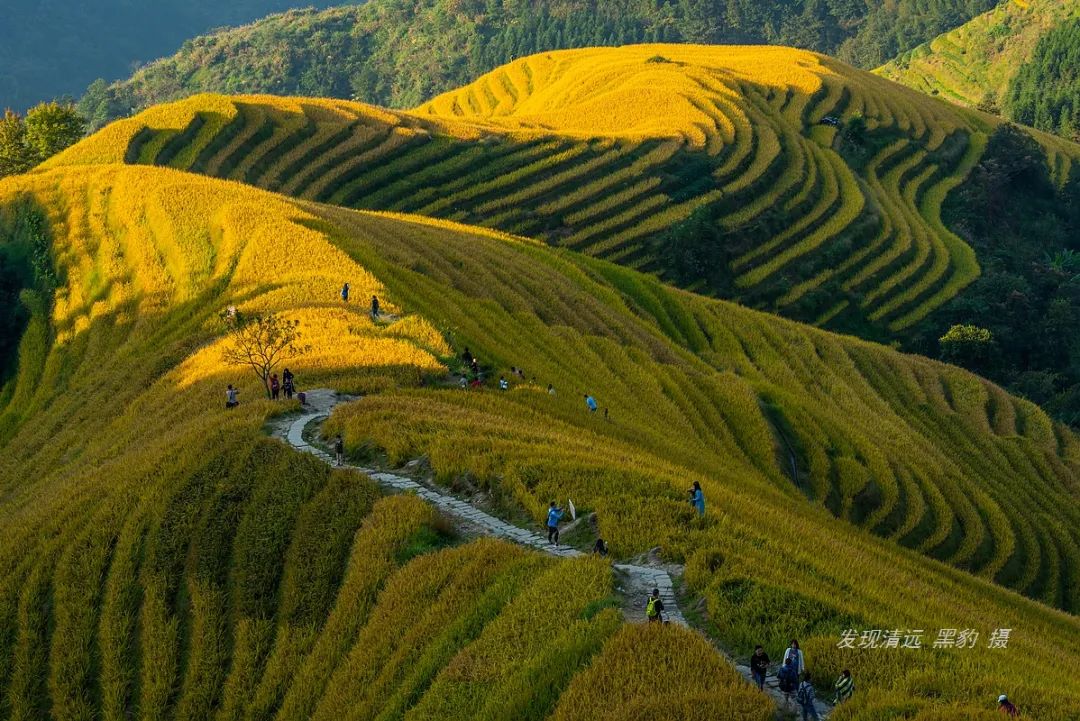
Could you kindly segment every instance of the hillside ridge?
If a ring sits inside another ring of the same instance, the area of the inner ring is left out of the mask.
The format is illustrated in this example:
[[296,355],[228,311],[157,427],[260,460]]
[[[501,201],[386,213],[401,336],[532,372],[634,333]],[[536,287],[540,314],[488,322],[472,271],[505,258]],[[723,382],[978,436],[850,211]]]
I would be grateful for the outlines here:
[[[1075,0],[1010,0],[960,26],[906,52],[875,70],[877,74],[926,93],[970,107],[980,107],[1007,117],[1012,117],[1009,99],[1013,84],[1023,66],[1031,60],[1041,39],[1054,28],[1070,20],[1080,20],[1080,3]],[[1043,129],[1056,132],[1058,127],[1040,125]]]
[[[648,46],[553,52],[519,60],[411,111],[392,111],[340,101],[201,96],[120,121],[48,164],[126,162],[164,165],[238,180],[295,196],[357,208],[414,212],[527,235],[658,274],[672,282],[821,324],[870,326],[885,334],[910,328],[938,309],[979,276],[978,263],[969,245],[942,224],[939,206],[977,162],[996,120],[922,96],[813,53],[773,47]],[[1057,183],[1066,182],[1080,147],[1036,133]],[[668,242],[701,219],[724,244],[716,248],[692,241],[679,253],[669,253]],[[858,135],[843,128],[857,121]],[[643,92],[649,103],[630,100]]]

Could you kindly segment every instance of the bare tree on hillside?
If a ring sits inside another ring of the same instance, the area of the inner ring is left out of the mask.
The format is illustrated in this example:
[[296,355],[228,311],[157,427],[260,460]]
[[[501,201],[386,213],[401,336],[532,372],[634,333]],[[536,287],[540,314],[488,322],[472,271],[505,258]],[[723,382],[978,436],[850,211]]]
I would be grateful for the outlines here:
[[223,352],[223,361],[230,365],[251,367],[263,384],[269,399],[271,396],[270,377],[275,367],[288,358],[301,355],[310,350],[310,346],[300,346],[299,321],[285,319],[273,314],[244,314],[231,307],[220,315],[232,342]]

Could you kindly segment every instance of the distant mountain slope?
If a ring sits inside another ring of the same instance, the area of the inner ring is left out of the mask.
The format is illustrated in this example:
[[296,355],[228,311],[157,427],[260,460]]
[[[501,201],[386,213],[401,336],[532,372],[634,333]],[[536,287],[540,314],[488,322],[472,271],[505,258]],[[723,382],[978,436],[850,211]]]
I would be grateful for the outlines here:
[[541,51],[650,42],[785,44],[833,54],[865,67],[874,67],[890,57],[959,24],[994,5],[998,0],[896,0],[886,3],[845,0],[696,0],[676,2],[645,0],[374,0],[361,7],[342,7],[320,12],[299,10],[190,40],[176,53],[115,84],[95,83],[80,105],[96,126],[149,106],[203,92],[290,95],[349,98],[391,107],[411,107],[508,62]]
[[[1018,117],[1009,99],[1011,85],[1023,67],[1033,58],[1040,40],[1049,32],[1069,19],[1080,19],[1080,0],[1011,0],[961,26],[899,56],[875,71],[883,76],[922,91],[973,107],[980,106],[1033,125],[1034,116]],[[1035,126],[1054,132],[1058,130],[1057,124],[1041,122]]]
[[[981,718],[1003,687],[1038,721],[1074,721],[1080,688],[1072,661],[1080,641],[1080,604],[1080,439],[1034,406],[961,369],[677,290],[633,270],[505,235],[425,218],[360,212],[272,195],[243,185],[161,168],[93,165],[55,168],[0,181],[0,249],[44,235],[50,261],[23,294],[32,316],[21,343],[18,376],[0,395],[0,646],[0,698],[12,718],[337,719],[618,721],[643,719],[764,721],[773,717],[762,696],[718,660],[702,637],[670,626],[623,626],[609,599],[615,580],[606,561],[552,559],[498,542],[450,547],[430,509],[408,495],[380,499],[367,479],[332,469],[264,436],[264,424],[299,404],[267,400],[250,370],[223,364],[224,330],[217,315],[229,306],[298,320],[308,352],[288,360],[302,389],[321,384],[364,397],[335,411],[326,430],[342,432],[350,452],[399,462],[422,457],[440,482],[471,487],[538,524],[549,499],[571,497],[620,559],[659,546],[665,560],[685,565],[685,591],[709,617],[703,631],[744,657],[759,642],[776,654],[796,635],[824,692],[842,668],[852,668],[860,691],[840,712],[851,721],[881,721],[899,706],[913,719]],[[845,630],[918,636],[920,648],[843,648],[837,641]],[[461,391],[453,374],[466,345],[480,358],[489,387]],[[389,315],[375,323],[361,304],[342,304],[335,291],[346,278],[360,299],[377,293]],[[972,647],[935,648],[940,629],[971,629]],[[685,499],[691,479],[705,488],[706,515],[697,519]],[[501,392],[491,381],[513,364],[530,377]],[[241,388],[241,406],[222,409],[226,382]],[[581,399],[587,391],[611,413],[588,414]],[[1006,650],[989,647],[995,629],[1011,629]]]
[[[151,61],[174,49],[186,39],[220,26],[247,22],[273,12],[279,12],[293,6],[292,0],[232,0],[228,2],[212,2],[208,0],[155,0],[151,2],[133,2],[129,0],[98,0],[94,2],[23,0],[4,0],[0,25],[0,111],[8,107],[21,111],[37,102],[63,95],[77,96],[97,77],[116,77],[130,72],[136,64]],[[325,8],[348,0],[305,0],[305,5]]]
[[[544,54],[520,60],[406,114],[340,102],[202,96],[123,121],[56,159],[55,163],[124,161],[173,166],[236,179],[303,197],[354,207],[412,211],[495,227],[679,278],[693,286],[823,323],[843,313],[897,332],[918,322],[979,276],[973,250],[942,225],[939,210],[946,193],[964,178],[981,155],[990,121],[809,52],[767,47],[657,45]],[[707,238],[692,236],[678,258],[669,244],[673,230],[705,214],[724,239],[720,248]],[[1042,135],[1056,178],[1067,180],[1080,148]],[[844,143],[824,117],[865,118],[864,136]]]
[[957,107],[812,53],[772,47],[662,45],[549,53],[522,59],[408,113],[341,101],[207,96],[157,108],[111,126],[54,162],[125,162],[169,165],[348,207],[418,212],[522,234],[659,274],[676,284],[934,356],[943,352],[938,341],[954,323],[992,328],[995,352],[955,360],[1029,395],[1072,424],[1080,419],[1080,294],[1070,278],[1076,273],[1074,239],[1080,226],[1080,148],[1050,134],[1004,132],[994,117]]
[[1080,3],[1075,16],[1060,23],[1041,37],[1030,59],[1022,66],[1009,87],[1005,102],[1005,109],[1008,116],[1020,122],[1051,131],[1080,142]]

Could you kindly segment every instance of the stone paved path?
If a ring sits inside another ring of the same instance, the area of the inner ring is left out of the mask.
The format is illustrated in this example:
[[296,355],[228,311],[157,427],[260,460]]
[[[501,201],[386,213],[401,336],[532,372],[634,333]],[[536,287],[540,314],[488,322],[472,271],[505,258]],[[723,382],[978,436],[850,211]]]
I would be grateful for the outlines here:
[[[581,551],[570,547],[550,545],[545,536],[508,523],[477,508],[467,502],[436,490],[409,478],[372,468],[346,465],[367,475],[386,488],[402,492],[413,492],[441,510],[477,528],[484,534],[494,536],[560,557],[577,557],[583,555]],[[333,390],[319,389],[306,392],[308,413],[275,425],[275,432],[297,450],[314,455],[329,464],[335,462],[330,454],[308,443],[303,434],[309,424],[326,420],[334,406],[350,399],[338,396]],[[671,576],[664,569],[628,564],[614,564],[615,569],[631,577],[633,586],[658,588],[665,608],[665,618],[672,623],[684,626],[688,625],[678,606]],[[794,710],[795,706],[775,686],[775,679],[771,677],[764,690],[779,708]],[[753,682],[749,667],[735,662],[730,656],[723,654],[748,681]],[[821,719],[827,718],[831,707],[818,700],[817,709]]]

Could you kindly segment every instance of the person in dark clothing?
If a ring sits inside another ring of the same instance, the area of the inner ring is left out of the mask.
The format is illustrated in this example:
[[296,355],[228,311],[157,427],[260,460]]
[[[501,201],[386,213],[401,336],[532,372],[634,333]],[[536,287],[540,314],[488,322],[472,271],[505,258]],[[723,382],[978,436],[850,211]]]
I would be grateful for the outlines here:
[[664,610],[664,606],[660,596],[659,588],[653,588],[651,595],[647,598],[646,605],[646,615],[648,622],[663,622],[663,618],[662,614]]
[[762,691],[765,682],[768,666],[770,662],[769,656],[765,653],[762,646],[758,645],[750,659],[750,664],[753,680]]
[[803,680],[799,685],[796,695],[796,699],[802,711],[802,717],[803,721],[808,721],[812,718],[816,721],[820,720],[815,705],[816,697],[816,693],[811,681],[810,672],[803,672]]
[[798,673],[791,658],[786,658],[777,674],[778,687],[785,695],[786,700],[795,691],[798,683]]
[[377,296],[373,295],[371,301],[371,316],[373,321],[377,321],[379,317],[380,307],[379,301]]
[[477,359],[473,357],[470,367],[472,373],[474,377],[479,378],[480,374],[480,367]]
[[467,346],[462,354],[463,365],[467,368],[471,367],[474,359],[470,350]]
[[340,292],[341,297],[342,301],[347,303],[349,300],[349,295],[350,287],[348,282],[345,282]]
[[270,380],[270,387],[272,399],[275,400],[279,399],[280,393],[280,383],[277,374],[272,374]]
[[344,457],[344,446],[343,439],[340,433],[336,435],[334,443],[334,448],[336,460],[336,466],[342,466]]
[[608,549],[606,544],[602,538],[598,538],[596,541],[592,550],[592,553],[598,555],[605,558],[608,554]]
[[1010,717],[1019,717],[1020,713],[1017,707],[1009,700],[1005,694],[1001,694],[998,699],[999,705],[998,710]]
[[282,389],[286,399],[292,399],[294,391],[294,374],[287,368],[283,370],[282,379]]

